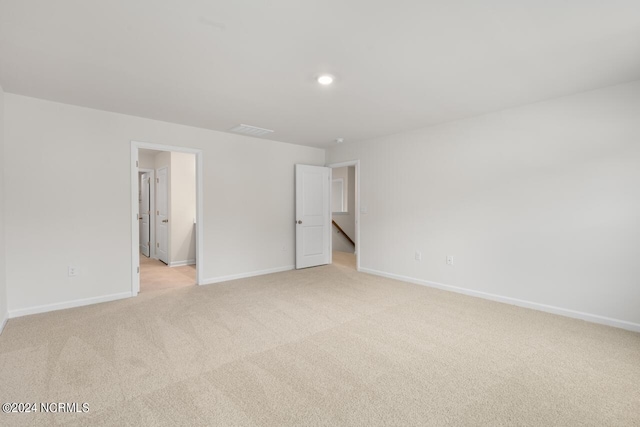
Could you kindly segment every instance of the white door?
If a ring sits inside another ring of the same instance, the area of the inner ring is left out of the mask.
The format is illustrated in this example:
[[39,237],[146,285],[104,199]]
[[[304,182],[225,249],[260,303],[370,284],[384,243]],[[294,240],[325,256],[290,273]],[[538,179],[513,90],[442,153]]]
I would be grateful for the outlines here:
[[330,252],[330,223],[331,219],[330,210],[330,186],[331,172],[330,168],[304,165],[295,165],[296,187],[296,265],[297,269],[327,264],[331,263]]
[[168,250],[168,220],[169,222],[168,211],[169,206],[168,201],[168,167],[163,167],[156,171],[156,243],[156,254],[157,258],[167,264],[169,263]]
[[150,254],[150,175],[148,172],[141,175],[139,187],[140,191],[139,218],[139,240],[140,252],[149,258]]

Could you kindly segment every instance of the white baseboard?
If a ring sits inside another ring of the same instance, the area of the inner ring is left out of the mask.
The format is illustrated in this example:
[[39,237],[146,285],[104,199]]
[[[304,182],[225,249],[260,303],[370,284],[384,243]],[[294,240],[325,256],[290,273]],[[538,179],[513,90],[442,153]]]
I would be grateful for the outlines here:
[[9,311],[9,318],[14,318],[28,315],[41,313],[77,307],[99,303],[112,301],[131,297],[132,293],[130,291],[121,293],[89,298],[81,299],[58,303],[44,305]]
[[4,317],[3,318],[0,322],[0,335],[1,335],[7,322],[9,318],[9,313],[5,313]]
[[190,265],[194,265],[196,264],[196,260],[194,259],[190,260],[178,261],[171,262],[167,265],[170,267],[185,266]]
[[361,272],[402,281],[430,287],[495,301],[508,304],[578,319],[590,322],[619,328],[635,332],[640,332],[640,324],[593,314],[528,301],[459,287],[409,277],[375,270],[366,268],[359,268]]
[[285,266],[269,269],[237,274],[233,275],[223,276],[214,278],[206,279],[200,285],[206,285],[223,282],[246,278],[263,275],[281,272],[293,270],[295,267],[294,265]]

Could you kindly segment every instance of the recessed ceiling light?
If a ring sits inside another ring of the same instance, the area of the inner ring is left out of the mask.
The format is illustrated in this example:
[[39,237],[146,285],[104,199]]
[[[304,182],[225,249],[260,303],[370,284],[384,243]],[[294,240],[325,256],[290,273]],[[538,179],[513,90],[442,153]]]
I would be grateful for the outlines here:
[[318,77],[317,81],[322,85],[329,85],[333,83],[334,79],[334,77],[330,75],[322,75]]
[[339,144],[340,144],[344,142],[344,138],[338,138],[334,141]]

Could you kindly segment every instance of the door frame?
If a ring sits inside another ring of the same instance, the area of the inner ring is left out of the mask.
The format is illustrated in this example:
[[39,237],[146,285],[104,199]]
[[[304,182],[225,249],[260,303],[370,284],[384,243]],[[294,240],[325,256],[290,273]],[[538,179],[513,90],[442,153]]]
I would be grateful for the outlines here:
[[[327,164],[326,166],[332,169],[349,166],[355,166],[355,191],[356,195],[355,206],[355,235],[354,240],[356,244],[355,246],[356,264],[356,270],[361,271],[360,258],[361,251],[360,238],[360,164],[360,160],[353,160],[349,161]],[[330,253],[332,253],[332,237],[330,240]],[[330,193],[331,191],[331,185],[330,187]],[[332,197],[331,193],[329,197]]]
[[138,295],[140,287],[140,282],[139,267],[140,263],[139,250],[139,242],[138,209],[139,205],[138,196],[138,171],[139,149],[147,149],[161,151],[189,153],[195,155],[196,165],[196,285],[201,285],[203,281],[204,237],[203,194],[203,151],[199,149],[137,141],[131,140],[131,154],[131,234],[131,292],[134,297]]
[[[144,173],[150,173],[150,194],[149,198],[150,212],[154,212],[155,208],[155,169],[142,168],[138,168],[138,171]],[[155,259],[155,216],[150,213],[149,217],[149,228],[150,226],[149,235],[150,246],[149,251],[149,258]]]

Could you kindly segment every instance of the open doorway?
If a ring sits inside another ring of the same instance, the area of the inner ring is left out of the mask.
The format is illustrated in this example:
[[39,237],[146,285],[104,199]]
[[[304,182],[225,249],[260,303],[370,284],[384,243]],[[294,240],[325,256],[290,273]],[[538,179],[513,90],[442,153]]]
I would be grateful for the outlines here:
[[132,232],[133,266],[132,289],[133,293],[191,286],[199,283],[201,269],[197,262],[202,249],[201,239],[202,227],[198,220],[202,211],[201,194],[201,151],[143,143],[132,142],[132,204],[135,220]]
[[359,196],[359,160],[328,165],[332,169],[331,194],[331,237],[332,263],[356,270],[360,270],[359,253],[359,217],[360,213]]

